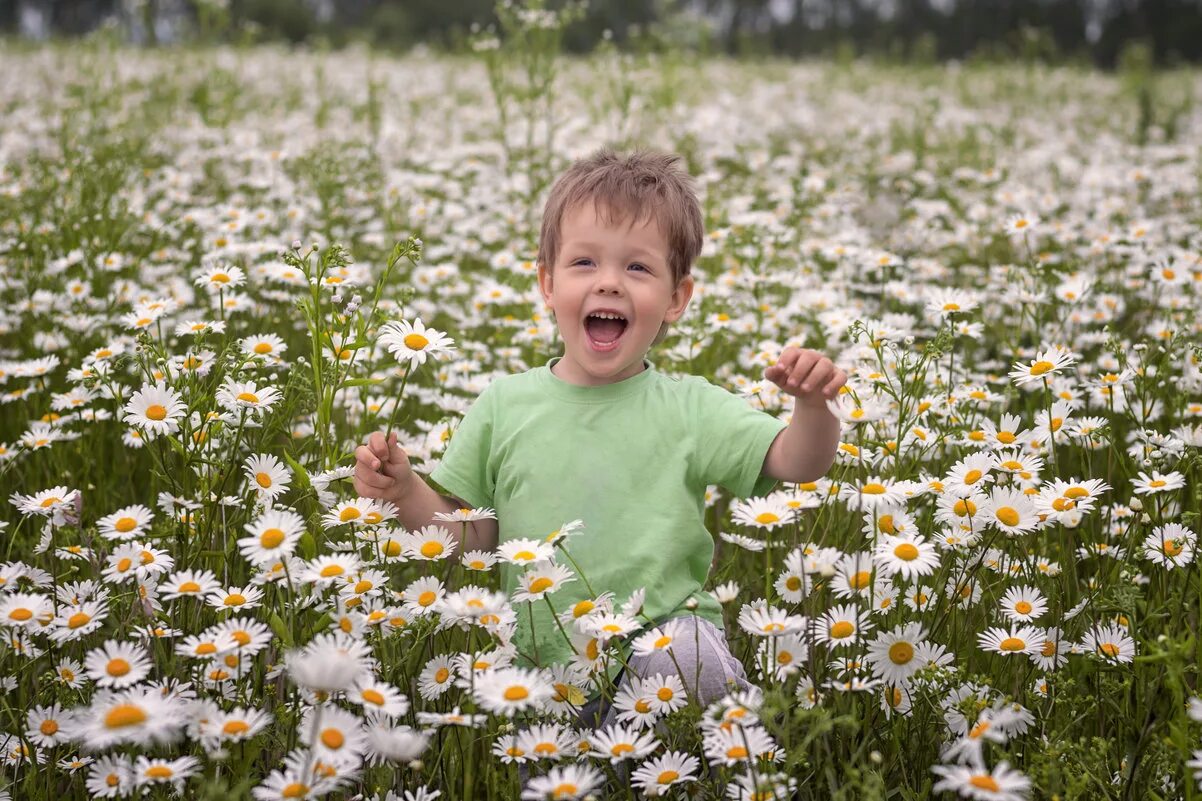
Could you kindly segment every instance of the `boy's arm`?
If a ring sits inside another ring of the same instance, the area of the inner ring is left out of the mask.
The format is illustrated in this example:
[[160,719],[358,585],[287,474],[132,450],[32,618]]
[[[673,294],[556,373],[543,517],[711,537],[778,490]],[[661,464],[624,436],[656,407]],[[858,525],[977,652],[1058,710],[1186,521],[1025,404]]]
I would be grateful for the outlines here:
[[762,473],[778,480],[793,483],[799,483],[815,481],[825,475],[833,463],[840,436],[840,423],[823,402],[819,405],[804,403],[799,397],[795,402],[790,424],[776,436],[766,455]]
[[459,544],[460,554],[472,550],[492,551],[497,547],[498,527],[496,519],[487,519],[468,522],[465,530],[463,524],[449,524],[433,520],[434,515],[441,512],[449,513],[461,508],[471,508],[471,505],[452,497],[439,495],[414,473],[391,500],[398,508],[398,519],[407,530],[414,531],[433,523],[449,529]]
[[790,347],[785,349],[777,363],[765,370],[765,377],[779,386],[781,390],[795,398],[792,416],[789,424],[774,440],[767,453],[762,472],[778,480],[797,483],[814,481],[823,476],[833,464],[841,431],[841,423],[825,404],[827,399],[834,398],[847,379],[846,373],[816,351]]

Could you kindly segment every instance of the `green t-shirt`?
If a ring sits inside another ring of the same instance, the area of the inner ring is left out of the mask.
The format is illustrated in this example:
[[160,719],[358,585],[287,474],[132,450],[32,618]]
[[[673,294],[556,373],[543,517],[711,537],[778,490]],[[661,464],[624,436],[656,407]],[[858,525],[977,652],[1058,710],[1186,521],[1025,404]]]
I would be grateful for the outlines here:
[[[566,522],[581,518],[585,528],[563,544],[595,593],[613,592],[619,606],[638,588],[646,588],[644,613],[656,622],[688,614],[686,600],[697,599],[697,614],[722,628],[721,606],[704,588],[715,546],[704,521],[706,486],[718,484],[740,498],[767,495],[777,482],[760,473],[770,444],[787,423],[753,407],[744,399],[697,376],[668,377],[644,359],[645,370],[625,380],[596,388],[571,384],[551,373],[556,357],[543,366],[495,380],[479,395],[452,435],[441,462],[429,477],[452,495],[476,507],[492,507],[496,510],[500,543],[517,537],[541,540]],[[515,604],[519,620],[514,641],[520,653],[537,656],[541,665],[569,662],[573,653],[543,600],[533,605],[535,636],[532,640],[527,603]],[[580,575],[548,596],[557,614],[591,595]],[[522,568],[505,565],[501,573],[506,591],[513,593]],[[573,565],[557,551],[554,559],[570,569]]]

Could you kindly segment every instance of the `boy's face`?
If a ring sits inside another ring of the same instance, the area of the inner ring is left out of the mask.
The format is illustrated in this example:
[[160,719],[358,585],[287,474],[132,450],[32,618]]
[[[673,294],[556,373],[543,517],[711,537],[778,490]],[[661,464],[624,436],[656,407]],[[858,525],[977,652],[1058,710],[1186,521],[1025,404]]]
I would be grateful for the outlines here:
[[[669,245],[654,219],[636,223],[626,220],[607,225],[598,216],[592,202],[567,210],[561,224],[561,246],[552,269],[541,263],[538,269],[539,285],[548,307],[554,312],[566,353],[555,369],[556,375],[567,382],[582,385],[600,385],[618,382],[641,372],[643,359],[664,322],[675,322],[683,313],[692,294],[693,280],[687,276],[675,286],[668,261]],[[625,321],[596,319],[596,312],[614,312]]]

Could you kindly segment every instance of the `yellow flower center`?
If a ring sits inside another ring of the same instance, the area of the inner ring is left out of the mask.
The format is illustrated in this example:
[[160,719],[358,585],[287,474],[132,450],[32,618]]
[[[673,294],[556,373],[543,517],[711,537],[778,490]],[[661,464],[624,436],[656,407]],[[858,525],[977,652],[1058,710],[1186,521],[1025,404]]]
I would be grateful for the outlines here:
[[134,518],[128,517],[123,517],[114,522],[114,529],[119,532],[126,533],[136,528],[137,522]]
[[1006,506],[995,509],[995,515],[999,521],[1008,526],[1015,526],[1019,523],[1020,517],[1019,513],[1013,507]]
[[995,793],[1000,791],[1000,787],[998,783],[992,776],[985,774],[981,774],[970,777],[969,784],[974,787],[987,790]]
[[247,602],[244,595],[237,593],[232,593],[224,599],[224,605],[229,606],[236,606],[245,604]]
[[423,335],[416,333],[410,333],[404,337],[403,341],[406,347],[412,350],[417,351],[422,350],[428,346],[429,340]]
[[111,676],[118,677],[126,675],[130,671],[131,667],[129,663],[125,659],[119,658],[114,658],[107,663],[106,668],[106,672]]
[[1023,651],[1027,645],[1023,639],[1015,637],[1008,637],[1001,642],[1000,645],[1001,650],[1010,652]]
[[523,686],[515,685],[507,688],[503,694],[504,698],[509,701],[520,701],[526,699],[529,694],[528,690]]
[[121,704],[112,708],[106,715],[104,719],[105,728],[116,729],[141,724],[148,719],[141,707],[133,704]]
[[919,557],[919,551],[917,547],[910,543],[902,543],[894,548],[894,555],[903,560],[907,561],[911,561]]
[[1025,615],[1030,614],[1033,608],[1032,604],[1024,600],[1020,600],[1015,604],[1014,609],[1018,614]]
[[231,736],[236,736],[244,734],[248,732],[250,728],[246,722],[238,720],[226,721],[222,729],[223,734]]
[[323,744],[330,749],[339,749],[345,744],[345,737],[340,730],[333,728],[327,728],[321,732],[320,738]]
[[529,592],[534,593],[542,592],[553,585],[552,579],[545,577],[538,577],[531,582],[529,586]]
[[418,598],[418,604],[423,607],[431,606],[436,599],[436,592],[428,590],[420,594]]
[[829,634],[832,638],[841,639],[851,636],[855,630],[854,626],[851,622],[845,621],[838,621],[831,626],[829,630]]
[[888,653],[891,661],[895,664],[901,665],[906,664],[912,660],[914,656],[914,648],[909,642],[898,642],[890,646]]
[[255,394],[248,392],[241,392],[236,397],[237,400],[255,404],[259,403],[259,398]]
[[379,692],[373,689],[366,689],[362,691],[361,696],[367,702],[380,706],[385,705],[386,701],[384,696]]
[[760,524],[765,525],[775,523],[780,521],[780,519],[777,515],[770,512],[763,512],[756,516],[755,521]]
[[148,407],[145,412],[145,416],[150,420],[159,421],[163,420],[167,416],[167,411],[165,407],[157,404],[153,404]]
[[279,546],[286,538],[285,532],[278,528],[269,528],[264,531],[260,537],[260,542],[262,547],[270,549]]

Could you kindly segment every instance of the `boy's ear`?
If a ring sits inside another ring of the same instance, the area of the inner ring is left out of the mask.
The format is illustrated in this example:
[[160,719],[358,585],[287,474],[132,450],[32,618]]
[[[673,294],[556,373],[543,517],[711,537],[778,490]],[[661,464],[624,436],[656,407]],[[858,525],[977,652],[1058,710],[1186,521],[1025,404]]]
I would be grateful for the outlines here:
[[537,275],[540,291],[546,303],[550,305],[550,298],[553,282],[551,270],[547,266],[545,262],[539,261],[537,265]]
[[665,321],[671,323],[679,319],[686,309],[694,288],[694,280],[689,274],[681,279],[673,293],[670,305],[665,314]]

